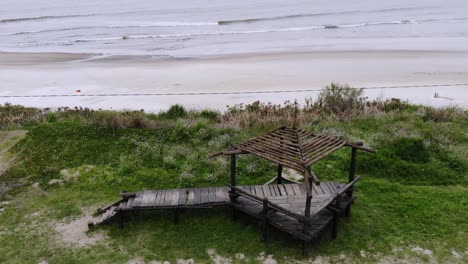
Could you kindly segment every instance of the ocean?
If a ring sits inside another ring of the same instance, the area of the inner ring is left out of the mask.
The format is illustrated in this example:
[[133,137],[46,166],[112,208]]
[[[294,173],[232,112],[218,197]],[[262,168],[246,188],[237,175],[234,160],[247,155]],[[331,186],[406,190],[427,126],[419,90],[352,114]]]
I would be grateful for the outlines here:
[[45,52],[88,53],[108,55],[141,55],[181,57],[266,52],[341,50],[422,50],[463,51],[468,50],[468,2],[464,0],[399,0],[391,1],[369,0],[319,0],[313,1],[287,0],[242,0],[232,1],[184,0],[160,1],[140,0],[109,0],[105,1],[85,0],[76,1],[66,0],[0,0],[0,51],[17,52]]

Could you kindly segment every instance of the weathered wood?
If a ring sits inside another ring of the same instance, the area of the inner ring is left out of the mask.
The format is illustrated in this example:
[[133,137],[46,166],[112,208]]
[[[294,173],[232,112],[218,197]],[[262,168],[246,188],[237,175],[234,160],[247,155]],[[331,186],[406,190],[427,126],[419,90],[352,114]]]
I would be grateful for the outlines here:
[[[279,165],[278,172],[277,182],[281,184],[283,179],[279,172],[281,167],[284,166],[295,170],[303,174],[305,168],[309,166],[340,148],[344,146],[348,146],[366,151],[373,152],[373,151],[353,143],[334,137],[314,134],[312,131],[304,131],[300,129],[287,127],[283,126],[263,135],[253,138],[233,147],[224,153],[234,156],[238,153],[249,153],[260,157],[275,163]],[[318,178],[313,174],[312,175],[314,182],[318,182]],[[235,185],[233,181],[231,185]],[[310,195],[310,190],[307,191]]]
[[187,199],[187,195],[188,191],[187,189],[180,189],[179,192],[179,198],[178,203],[179,207],[183,207],[186,206]]
[[279,163],[277,170],[277,184],[281,184],[282,182],[282,178],[283,166],[280,164]]
[[[351,182],[355,179],[356,167],[357,149],[354,146],[352,149],[351,158],[351,162],[350,166],[349,177],[348,182]],[[353,194],[352,188],[347,192],[348,196],[350,196],[350,198]]]
[[[125,222],[125,211],[130,210],[137,212],[141,210],[153,210],[174,208],[174,222],[178,222],[180,211],[186,208],[203,208],[227,205],[233,207],[233,216],[235,217],[239,211],[256,218],[261,222],[263,240],[268,240],[269,228],[274,228],[286,232],[303,241],[309,242],[322,230],[331,223],[332,227],[332,236],[335,237],[337,230],[338,219],[340,212],[351,205],[354,197],[342,196],[342,201],[336,202],[337,195],[343,194],[360,179],[357,175],[354,180],[347,184],[343,184],[324,182],[319,186],[314,185],[312,189],[313,196],[306,200],[307,194],[304,184],[280,184],[241,186],[213,187],[141,191],[137,192],[134,197],[130,197],[126,200],[121,200],[114,206],[105,211],[100,219],[101,223],[109,223],[113,218],[117,219],[120,226]],[[234,189],[239,196],[235,203],[231,203],[228,193]]]
[[[233,154],[231,156],[231,165],[230,169],[231,175],[231,184],[232,186],[236,186],[236,156],[237,155]],[[229,196],[232,202],[233,202],[236,200],[237,196],[235,189],[231,189],[229,192]]]

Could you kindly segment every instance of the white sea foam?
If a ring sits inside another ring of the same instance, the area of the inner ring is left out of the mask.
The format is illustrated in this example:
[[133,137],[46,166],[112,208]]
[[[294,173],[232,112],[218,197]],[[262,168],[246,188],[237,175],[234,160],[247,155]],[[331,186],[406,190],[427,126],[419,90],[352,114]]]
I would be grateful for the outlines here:
[[[352,2],[344,0],[333,1],[319,0],[313,3],[296,0],[290,0],[287,4],[282,0],[261,1],[257,0],[221,1],[193,1],[189,0],[152,2],[148,1],[131,2],[124,0],[103,1],[83,0],[79,2],[60,0],[51,2],[24,0],[1,0],[0,7],[4,15],[0,15],[0,50],[78,52],[104,52],[111,50],[118,54],[136,53],[174,55],[216,54],[229,50],[236,53],[263,51],[266,45],[270,51],[279,50],[295,50],[299,47],[317,48],[317,40],[324,44],[321,49],[348,49],[352,47],[376,49],[371,43],[384,37],[388,39],[388,43],[399,42],[398,46],[393,45],[392,49],[416,49],[421,37],[429,38],[421,49],[436,49],[449,50],[456,44],[456,49],[467,50],[468,46],[462,39],[455,39],[468,35],[468,7],[464,0],[422,0],[394,2],[390,1],[357,0]],[[344,39],[361,39],[358,45],[344,41]],[[441,39],[435,46],[434,39]],[[338,48],[337,39],[341,40]]]

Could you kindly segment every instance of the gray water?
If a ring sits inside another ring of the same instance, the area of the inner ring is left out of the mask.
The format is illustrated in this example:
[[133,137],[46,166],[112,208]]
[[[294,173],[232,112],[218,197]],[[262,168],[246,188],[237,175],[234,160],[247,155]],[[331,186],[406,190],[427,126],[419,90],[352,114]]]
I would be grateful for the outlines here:
[[370,0],[317,0],[313,1],[287,0],[228,0],[161,0],[157,1],[143,0],[108,0],[104,1],[86,0],[75,1],[67,0],[0,0],[0,51],[97,53],[102,54],[170,56],[193,56],[282,51],[347,50],[468,50],[468,0],[398,0],[394,1]]

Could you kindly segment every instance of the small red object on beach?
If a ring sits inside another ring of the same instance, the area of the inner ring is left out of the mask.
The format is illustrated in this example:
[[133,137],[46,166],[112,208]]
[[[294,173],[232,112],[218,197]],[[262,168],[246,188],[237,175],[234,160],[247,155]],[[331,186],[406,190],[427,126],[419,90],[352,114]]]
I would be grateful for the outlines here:
[[82,91],[80,90],[76,90],[76,93],[80,93]]

